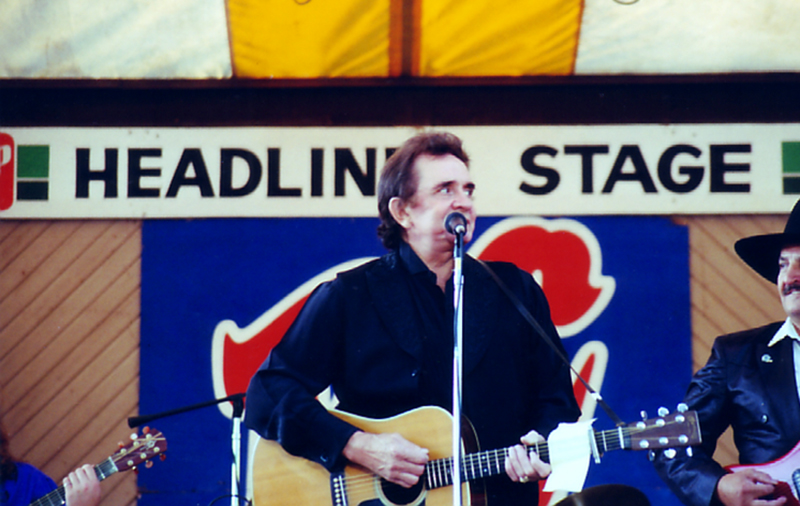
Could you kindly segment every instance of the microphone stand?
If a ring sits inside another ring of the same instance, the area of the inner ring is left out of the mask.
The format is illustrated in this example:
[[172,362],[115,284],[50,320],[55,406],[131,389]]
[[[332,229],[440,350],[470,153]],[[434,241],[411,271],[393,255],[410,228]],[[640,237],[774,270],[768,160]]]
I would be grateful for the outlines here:
[[461,467],[461,405],[463,330],[463,274],[462,270],[463,256],[463,238],[464,232],[463,228],[456,231],[455,235],[454,252],[453,290],[454,294],[454,342],[453,365],[453,385],[452,452],[453,502],[454,506],[462,506]]
[[231,469],[231,506],[237,506],[237,500],[241,497],[239,487],[240,482],[239,475],[239,466],[241,450],[241,430],[242,416],[244,409],[245,393],[238,393],[227,397],[213,400],[155,414],[133,417],[128,418],[128,424],[130,428],[134,428],[153,420],[186,412],[230,401],[233,405],[233,414],[232,419],[233,423],[231,441],[232,439],[232,451],[233,459]]

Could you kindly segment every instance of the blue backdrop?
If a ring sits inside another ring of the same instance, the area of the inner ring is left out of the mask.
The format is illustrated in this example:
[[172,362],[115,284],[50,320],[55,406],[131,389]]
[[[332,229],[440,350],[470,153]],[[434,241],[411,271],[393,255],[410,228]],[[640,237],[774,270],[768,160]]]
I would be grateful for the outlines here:
[[[212,382],[211,345],[214,329],[221,320],[232,320],[244,328],[297,287],[323,271],[351,259],[385,253],[374,232],[379,221],[365,218],[319,218],[283,219],[145,220],[143,228],[140,414],[158,413],[215,399]],[[660,405],[672,409],[682,398],[691,374],[691,337],[687,230],[662,217],[592,217],[576,219],[595,234],[602,252],[602,274],[616,278],[615,294],[601,315],[582,332],[563,341],[571,357],[586,341],[603,340],[610,353],[601,394],[625,422],[638,420],[643,409],[653,416]],[[169,447],[167,460],[140,473],[141,505],[201,506],[230,503],[231,421],[214,406],[156,420],[149,424],[165,433]],[[680,505],[655,474],[645,452],[616,452],[606,453],[601,464],[591,464],[587,484],[624,483],[642,489],[656,506]],[[595,429],[613,429],[613,422],[598,408]],[[500,218],[478,218],[478,235]]]

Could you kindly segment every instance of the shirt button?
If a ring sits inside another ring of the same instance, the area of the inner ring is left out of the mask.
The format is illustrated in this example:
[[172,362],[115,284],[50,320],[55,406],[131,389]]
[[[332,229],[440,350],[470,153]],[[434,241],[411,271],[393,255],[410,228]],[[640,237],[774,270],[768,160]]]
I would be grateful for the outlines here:
[[767,423],[769,420],[769,418],[767,414],[763,414],[761,417],[761,422],[763,423]]

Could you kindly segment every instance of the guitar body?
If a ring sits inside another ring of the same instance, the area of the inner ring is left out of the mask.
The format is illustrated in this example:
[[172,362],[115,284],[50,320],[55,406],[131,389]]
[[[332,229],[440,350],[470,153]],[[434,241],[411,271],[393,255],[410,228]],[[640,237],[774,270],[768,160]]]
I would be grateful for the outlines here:
[[798,493],[793,484],[792,475],[796,470],[800,469],[800,442],[795,447],[782,457],[768,463],[752,465],[737,465],[729,466],[727,469],[734,472],[738,472],[747,469],[755,469],[763,472],[769,475],[774,479],[779,481],[776,491],[772,494],[775,498],[783,496],[787,498],[786,506],[800,506],[800,501],[798,501]]
[[[453,504],[452,416],[439,407],[421,407],[387,419],[375,420],[336,411],[332,414],[369,433],[399,433],[407,440],[429,450],[429,460],[418,485],[409,489],[387,482],[361,467],[350,465],[341,473],[329,473],[323,466],[299,457],[289,455],[277,442],[259,439],[253,459],[252,472],[255,506],[420,506],[424,500],[425,506],[448,506]],[[587,434],[596,450],[602,453],[617,449],[639,450],[672,448],[699,444],[702,440],[696,412],[682,410],[674,414],[662,414],[656,419],[645,420],[606,431]],[[463,418],[461,428],[462,450],[458,475],[461,479],[462,506],[485,506],[486,499],[483,489],[483,478],[504,474],[509,448],[479,451],[474,428]],[[527,448],[530,455],[535,452],[543,461],[550,462],[548,442],[537,442]]]
[[[277,505],[305,505],[312,506],[339,505],[332,498],[332,475],[321,465],[289,454],[275,441],[262,439],[257,442],[253,465],[254,504],[258,506]],[[430,460],[452,457],[452,418],[448,412],[438,407],[422,407],[390,418],[378,420],[361,417],[337,411],[331,413],[366,432],[377,433],[400,433],[408,440],[428,450]],[[410,490],[388,483],[366,470],[356,466],[346,466],[344,477],[349,484],[346,489],[348,506],[408,505],[415,506],[424,501],[427,506],[446,506],[452,503],[452,486],[426,490],[421,486]],[[462,503],[466,506],[473,504],[469,484],[464,482],[462,486]],[[474,434],[467,432],[462,423],[462,438],[466,441],[474,440]],[[482,497],[476,497],[476,503],[482,503]]]

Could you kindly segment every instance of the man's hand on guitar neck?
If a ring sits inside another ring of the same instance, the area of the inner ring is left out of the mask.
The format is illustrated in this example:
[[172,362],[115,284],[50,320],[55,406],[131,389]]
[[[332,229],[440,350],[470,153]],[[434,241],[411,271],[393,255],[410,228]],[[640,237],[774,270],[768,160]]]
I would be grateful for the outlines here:
[[94,506],[100,503],[101,495],[101,491],[99,481],[95,472],[93,466],[87,464],[71,472],[64,480],[64,487],[66,499],[66,506]]
[[360,431],[353,434],[344,449],[342,454],[350,461],[364,467],[386,480],[407,488],[414,486],[419,481],[419,477],[423,474],[428,458],[428,450],[415,445],[396,433],[375,434]]
[[526,447],[545,440],[537,431],[532,431],[521,438],[522,444],[509,448],[508,457],[505,463],[506,472],[512,481],[523,483],[530,481],[537,481],[547,477],[551,471],[550,465],[542,461],[534,451],[529,453]]
[[742,471],[729,474],[722,477],[717,484],[717,496],[725,506],[778,506],[786,503],[786,498],[782,497],[772,500],[758,499],[773,493],[777,481],[765,473],[754,469],[747,469]]

